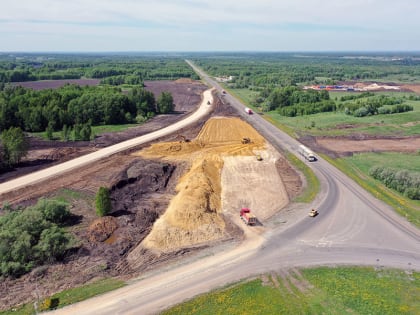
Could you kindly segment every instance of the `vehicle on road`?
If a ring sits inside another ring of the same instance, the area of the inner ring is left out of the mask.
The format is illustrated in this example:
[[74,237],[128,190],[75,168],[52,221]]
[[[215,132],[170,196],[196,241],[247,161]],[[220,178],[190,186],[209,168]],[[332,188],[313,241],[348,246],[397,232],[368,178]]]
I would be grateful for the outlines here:
[[253,112],[250,108],[246,107],[245,110],[245,111],[247,114],[252,115],[253,113]]
[[257,219],[255,215],[252,214],[250,209],[248,208],[242,208],[240,212],[240,216],[243,221],[248,225],[253,225],[257,223]]
[[314,217],[318,215],[318,211],[314,209],[311,209],[311,212],[310,210],[309,215],[310,217]]
[[315,156],[315,155],[310,149],[303,145],[300,145],[298,149],[299,154],[300,154],[307,160],[311,162],[316,161],[317,159]]

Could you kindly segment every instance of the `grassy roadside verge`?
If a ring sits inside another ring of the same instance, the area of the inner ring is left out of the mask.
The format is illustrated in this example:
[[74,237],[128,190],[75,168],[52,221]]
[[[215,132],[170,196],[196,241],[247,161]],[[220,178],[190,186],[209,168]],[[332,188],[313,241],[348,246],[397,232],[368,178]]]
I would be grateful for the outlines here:
[[[125,286],[125,282],[115,279],[110,278],[106,279],[103,279],[87,285],[62,291],[62,292],[57,293],[48,298],[51,302],[54,308],[59,308],[88,299],[95,296],[120,288]],[[0,312],[0,315],[29,315],[36,314],[33,303],[29,303],[23,305],[19,307],[13,308],[9,310]],[[41,311],[43,305],[46,301],[46,299],[40,301],[38,308]],[[47,310],[46,308],[43,310]]]
[[303,173],[307,181],[306,186],[302,193],[292,201],[299,202],[308,203],[314,200],[316,196],[320,190],[320,183],[314,172],[308,167],[303,162],[290,152],[286,152],[285,155],[288,161]]
[[342,267],[340,268],[318,268],[288,271],[286,275],[281,276],[276,274],[264,275],[254,280],[241,282],[197,297],[163,312],[164,315],[190,314],[315,314],[411,314],[418,314],[420,310],[420,304],[417,298],[420,293],[420,273],[416,272],[385,269],[375,270],[374,268]]
[[394,192],[365,174],[358,168],[354,164],[350,163],[344,159],[333,159],[323,154],[322,157],[345,174],[352,179],[367,191],[377,198],[383,201],[395,209],[395,211],[412,223],[416,226],[420,228],[420,212],[414,208],[414,206],[410,201]]

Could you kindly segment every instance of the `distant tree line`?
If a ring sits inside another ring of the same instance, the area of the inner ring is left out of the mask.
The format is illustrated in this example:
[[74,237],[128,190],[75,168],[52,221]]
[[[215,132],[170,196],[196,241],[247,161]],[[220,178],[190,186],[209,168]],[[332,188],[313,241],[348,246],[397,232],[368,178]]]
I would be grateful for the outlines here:
[[410,172],[406,170],[398,170],[381,166],[376,166],[369,169],[369,174],[374,178],[382,182],[386,186],[399,192],[403,194],[410,199],[415,200],[420,200],[420,172]]
[[159,57],[149,56],[105,56],[83,55],[65,55],[28,54],[19,56],[0,55],[0,83],[17,82],[41,80],[75,79],[86,78],[94,78],[103,79],[102,83],[111,85],[126,84],[140,84],[145,80],[172,80],[183,78],[200,79],[195,73],[185,62],[182,58]]
[[41,199],[35,206],[24,209],[13,209],[8,205],[3,206],[3,213],[0,217],[0,276],[7,276],[18,277],[30,271],[35,267],[40,265],[62,259],[72,243],[72,237],[67,234],[63,228],[71,214],[68,208],[67,204],[53,200]]
[[234,53],[230,54],[226,53],[220,54],[215,54],[193,58],[194,62],[210,74],[216,76],[234,76],[234,78],[228,85],[233,88],[247,88],[255,90],[268,87],[272,88],[302,84],[335,84],[341,81],[368,80],[388,79],[400,76],[405,78],[416,79],[420,78],[420,60],[413,58],[386,61],[371,59],[344,58],[338,54],[323,55],[319,54],[309,54],[305,56],[297,54],[281,53]]

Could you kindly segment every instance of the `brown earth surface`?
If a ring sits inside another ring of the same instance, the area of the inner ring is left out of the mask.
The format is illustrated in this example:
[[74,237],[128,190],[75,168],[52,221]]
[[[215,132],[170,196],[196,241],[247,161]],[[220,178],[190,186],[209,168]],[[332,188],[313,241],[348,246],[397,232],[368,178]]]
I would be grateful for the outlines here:
[[[206,119],[162,140],[169,143],[157,143],[151,147],[145,147],[141,154],[120,153],[89,166],[80,168],[69,176],[54,178],[44,183],[0,196],[0,205],[7,200],[15,205],[33,205],[39,197],[63,197],[69,201],[75,224],[68,228],[79,241],[79,246],[69,251],[64,260],[36,268],[32,272],[17,279],[2,279],[0,286],[0,310],[17,304],[34,300],[35,294],[45,297],[61,290],[85,284],[103,277],[116,276],[127,278],[183,257],[215,243],[243,237],[243,233],[232,218],[238,218],[236,206],[230,209],[225,205],[230,193],[224,185],[235,187],[236,179],[222,171],[222,165],[239,163],[236,167],[244,167],[245,172],[265,169],[264,164],[270,165],[265,172],[279,175],[278,184],[284,174],[284,200],[297,194],[301,187],[300,177],[283,157],[276,155],[260,135],[248,125],[234,117],[235,124],[224,124],[225,118],[218,117],[204,126]],[[33,160],[47,158],[59,162],[81,149],[95,149],[90,146],[71,148],[64,147],[50,148],[39,145],[39,151],[31,151]],[[110,187],[113,210],[110,216],[98,220],[94,208],[94,197],[100,185]],[[149,241],[144,240],[156,226],[167,227],[173,238],[159,237],[163,245],[157,250],[152,237],[161,234],[154,231]],[[265,206],[259,200],[251,200],[261,221],[278,211],[282,202],[264,213]],[[231,107],[216,98],[213,115],[231,117],[235,115]],[[241,144],[242,137],[251,137],[251,144]],[[257,151],[264,159],[261,163],[254,158]],[[193,207],[182,199],[197,200]],[[184,232],[189,228],[193,237],[186,237]],[[244,199],[241,193],[240,200],[231,201],[239,205]],[[168,159],[156,158],[161,155],[169,155]],[[240,180],[241,185],[250,178]],[[154,128],[160,128],[155,120]],[[179,211],[188,207],[188,212]],[[148,247],[142,244],[149,243],[153,245]],[[271,185],[273,181],[266,181],[267,185]],[[188,142],[182,139],[196,139]],[[196,216],[197,209],[202,211]]]
[[327,154],[334,158],[344,156],[350,156],[355,153],[370,152],[399,152],[416,153],[420,148],[420,136],[402,137],[386,137],[363,135],[354,135],[352,136],[326,137],[315,137],[307,136],[299,139],[305,144],[312,148],[313,150]]
[[[348,85],[353,86],[356,88],[366,89],[368,91],[381,92],[379,91],[394,92],[412,92],[420,94],[420,84],[412,83],[414,84],[410,84],[390,82],[383,83],[385,82],[366,81],[362,82],[356,81],[342,81],[337,83],[340,85]],[[399,89],[395,89],[395,87],[399,87]]]
[[[146,88],[154,93],[156,98],[163,91],[170,91],[173,95],[175,107],[175,113],[166,115],[158,115],[145,123],[120,132],[109,133],[105,133],[98,136],[91,142],[83,141],[73,142],[71,141],[67,142],[49,141],[34,137],[29,137],[30,147],[28,157],[24,159],[18,167],[5,173],[0,173],[0,182],[4,182],[11,179],[45,168],[94,151],[98,148],[105,147],[136,137],[155,131],[174,123],[182,119],[196,109],[200,102],[202,92],[208,88],[198,81],[194,81],[188,82],[184,80],[180,82],[166,81],[146,81],[147,85]],[[61,158],[57,158],[60,154]]]
[[63,80],[46,80],[34,81],[18,82],[12,83],[12,86],[20,86],[31,89],[36,90],[53,89],[57,89],[67,84],[73,84],[83,86],[96,86],[100,84],[101,79],[65,79]]
[[[169,253],[178,249],[206,244],[211,241],[219,241],[231,236],[230,232],[226,227],[227,218],[237,218],[241,206],[256,207],[254,213],[260,216],[258,220],[262,221],[273,215],[288,203],[288,193],[276,166],[280,156],[251,126],[238,118],[214,117],[206,122],[199,134],[194,140],[163,143],[158,143],[136,154],[146,158],[160,158],[166,161],[186,161],[190,167],[187,173],[180,178],[176,188],[177,194],[170,202],[166,212],[155,223],[151,232],[136,249],[128,255],[128,261],[131,267],[137,266],[143,259],[144,251],[149,250],[155,253]],[[263,157],[264,161],[259,161],[255,158],[257,153]],[[250,138],[250,143],[242,143],[243,138]]]
[[403,90],[408,90],[418,94],[420,94],[420,84],[404,84],[401,86]]

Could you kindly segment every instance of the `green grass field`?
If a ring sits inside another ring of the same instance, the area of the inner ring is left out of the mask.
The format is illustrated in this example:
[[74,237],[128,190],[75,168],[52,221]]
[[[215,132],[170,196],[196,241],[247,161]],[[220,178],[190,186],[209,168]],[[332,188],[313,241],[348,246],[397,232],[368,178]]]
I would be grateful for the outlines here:
[[380,182],[368,175],[370,168],[377,165],[404,170],[420,172],[420,154],[410,154],[387,152],[389,153],[366,153],[356,154],[351,157],[336,159],[332,159],[326,156],[323,157],[346,174],[374,196],[382,200],[395,209],[395,211],[420,228],[420,201],[416,200],[411,200],[399,193],[388,188]]
[[345,267],[347,268],[326,268],[306,269],[299,272],[290,272],[286,278],[273,274],[263,276],[255,280],[244,282],[200,296],[163,312],[164,315],[189,314],[244,314],[291,314],[295,315],[320,314],[370,314],[374,315],[419,314],[420,310],[420,273],[394,270],[376,270],[368,268]]
[[[296,134],[301,135],[307,134],[315,136],[327,135],[328,136],[334,136],[347,135],[353,133],[362,133],[375,135],[379,134],[384,135],[394,135],[406,136],[420,134],[420,101],[414,101],[406,100],[405,103],[414,107],[414,110],[410,112],[387,115],[378,115],[363,117],[355,117],[339,111],[337,112],[323,113],[311,115],[294,117],[289,117],[281,116],[274,111],[264,114],[267,116],[287,127],[291,131]],[[251,103],[257,93],[248,89],[232,89],[228,91],[233,95],[236,96],[248,106],[252,107]],[[399,92],[379,92],[374,95],[383,95],[399,97],[409,97],[413,93]],[[335,100],[337,97],[338,101],[342,96],[354,95],[354,92],[330,92],[330,97]]]

